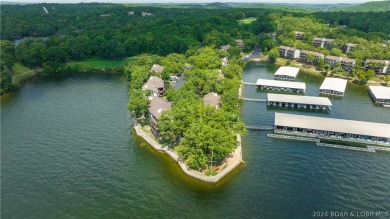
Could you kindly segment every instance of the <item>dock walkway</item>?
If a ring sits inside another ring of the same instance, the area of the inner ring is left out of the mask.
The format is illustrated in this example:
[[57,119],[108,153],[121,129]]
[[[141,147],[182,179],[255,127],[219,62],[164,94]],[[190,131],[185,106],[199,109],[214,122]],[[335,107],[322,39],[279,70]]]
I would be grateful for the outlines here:
[[283,135],[273,134],[267,134],[268,137],[276,138],[287,139],[296,140],[312,142],[320,142],[320,140],[315,138],[311,138],[296,136]]
[[267,102],[267,99],[263,99],[251,98],[247,98],[243,97],[242,100],[246,101],[255,102]]

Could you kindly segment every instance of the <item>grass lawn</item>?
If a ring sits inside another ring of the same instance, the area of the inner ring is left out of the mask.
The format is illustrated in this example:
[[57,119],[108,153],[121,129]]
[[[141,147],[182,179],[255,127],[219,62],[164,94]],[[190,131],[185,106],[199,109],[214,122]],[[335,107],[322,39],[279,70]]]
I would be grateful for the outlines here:
[[250,18],[241,19],[243,20],[239,20],[237,21],[241,24],[249,24],[256,20],[256,18],[254,17],[248,17]]
[[79,65],[84,67],[91,68],[102,68],[109,67],[124,66],[131,62],[143,57],[148,57],[157,56],[155,55],[146,54],[142,54],[140,55],[126,58],[118,60],[112,60],[96,57],[81,61],[72,61],[66,64],[66,65],[71,66]]
[[29,68],[28,68],[19,63],[15,63],[13,68],[13,72],[15,75],[19,75],[24,73],[27,72],[34,70]]

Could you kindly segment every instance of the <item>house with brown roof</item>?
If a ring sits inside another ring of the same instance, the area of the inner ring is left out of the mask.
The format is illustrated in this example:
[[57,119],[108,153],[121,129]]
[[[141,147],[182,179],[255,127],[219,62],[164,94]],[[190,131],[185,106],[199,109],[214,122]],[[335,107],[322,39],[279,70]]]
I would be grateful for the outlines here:
[[215,107],[218,109],[220,106],[220,97],[217,93],[213,92],[212,92],[210,93],[209,93],[205,95],[204,94],[203,101],[205,105],[207,105]]
[[279,49],[280,56],[283,57],[288,58],[295,59],[300,57],[300,50],[298,49],[284,46],[280,46]]
[[142,90],[150,90],[152,91],[154,96],[158,96],[159,97],[163,96],[165,88],[164,85],[164,81],[160,78],[156,76],[151,76],[146,83],[142,86]]
[[334,45],[334,41],[336,40],[332,39],[324,38],[314,37],[312,43],[313,41],[313,46],[316,47],[331,49]]
[[325,63],[330,65],[333,68],[340,64],[341,68],[346,71],[351,71],[354,66],[355,66],[356,62],[356,60],[355,59],[351,59],[346,57],[341,57],[328,55],[328,56],[325,57]]
[[157,138],[155,139],[160,139],[160,137],[157,123],[159,119],[162,115],[162,112],[171,110],[172,104],[171,102],[164,101],[162,98],[158,97],[151,97],[149,107],[149,115],[150,113],[149,124],[151,129],[151,133]]
[[298,31],[294,31],[295,35],[297,40],[303,40],[304,36],[304,32]]
[[390,62],[389,60],[378,60],[368,59],[365,61],[364,68],[366,70],[371,69],[375,71],[376,74],[390,74],[390,70],[389,66]]
[[221,48],[222,50],[227,51],[230,47],[230,45],[222,45]]
[[350,51],[356,47],[357,45],[358,44],[350,43],[345,43],[347,44],[343,45],[342,50],[345,54],[346,53]]
[[164,67],[157,64],[155,64],[151,67],[151,71],[154,71],[156,73],[161,73],[164,69]]
[[300,61],[306,62],[310,62],[308,58],[308,55],[312,55],[313,57],[313,61],[314,63],[318,63],[320,59],[323,59],[324,57],[325,56],[321,53],[316,52],[312,51],[305,50],[301,50],[300,55]]

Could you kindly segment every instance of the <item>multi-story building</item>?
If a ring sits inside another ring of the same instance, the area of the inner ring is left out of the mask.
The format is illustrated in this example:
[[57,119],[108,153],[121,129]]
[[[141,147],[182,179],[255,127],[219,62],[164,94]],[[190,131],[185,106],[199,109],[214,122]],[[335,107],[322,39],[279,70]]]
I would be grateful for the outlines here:
[[342,50],[345,54],[346,53],[350,51],[356,47],[357,45],[358,44],[350,43],[345,43],[347,44],[343,45]]
[[334,46],[334,41],[335,41],[334,39],[330,39],[324,38],[314,37],[313,40],[313,45],[314,47],[318,47],[330,49]]
[[149,124],[151,129],[151,133],[155,136],[156,139],[160,139],[160,136],[157,122],[161,116],[163,111],[171,110],[172,105],[171,102],[167,102],[162,99],[163,98],[157,97],[152,97],[150,98],[149,111],[150,116],[149,119]]
[[160,78],[156,76],[151,76],[146,83],[142,86],[142,90],[150,90],[153,92],[153,96],[159,97],[163,96],[164,92],[164,81]]
[[371,69],[375,71],[376,74],[390,74],[390,70],[389,66],[390,62],[389,60],[379,60],[367,59],[365,62],[364,66],[365,70]]
[[304,32],[296,31],[294,31],[295,35],[297,40],[303,40],[304,36]]
[[313,61],[314,63],[318,63],[320,59],[323,59],[324,57],[325,56],[321,53],[305,50],[301,50],[300,55],[300,61],[306,62],[310,62],[309,58],[308,60],[308,56],[310,53],[313,57]]
[[243,49],[244,49],[244,43],[242,39],[237,39],[234,41],[236,41],[238,48]]
[[351,71],[354,66],[355,66],[356,62],[356,60],[355,59],[351,59],[346,57],[341,57],[328,55],[328,56],[325,57],[325,63],[330,65],[333,68],[338,66],[339,64],[343,70],[347,71]]
[[300,57],[300,50],[295,48],[292,48],[284,46],[280,46],[279,49],[280,56],[283,57],[288,58],[295,59]]

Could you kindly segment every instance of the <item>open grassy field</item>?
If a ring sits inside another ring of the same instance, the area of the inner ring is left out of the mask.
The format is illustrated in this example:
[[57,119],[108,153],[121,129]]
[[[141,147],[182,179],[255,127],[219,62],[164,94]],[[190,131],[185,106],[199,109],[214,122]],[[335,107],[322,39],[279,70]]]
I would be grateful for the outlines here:
[[83,67],[92,68],[104,68],[111,67],[124,66],[140,58],[145,57],[151,57],[156,55],[144,54],[142,54],[138,56],[128,57],[123,59],[117,60],[112,60],[104,59],[97,57],[96,57],[81,61],[73,61],[66,64],[66,65],[70,66],[74,66],[78,65]]
[[34,70],[29,68],[28,68],[19,63],[15,63],[13,69],[13,73],[16,75],[20,75],[27,72],[32,71]]
[[241,19],[243,20],[239,20],[237,21],[241,24],[249,24],[256,20],[256,18],[254,17],[248,17],[250,18]]

